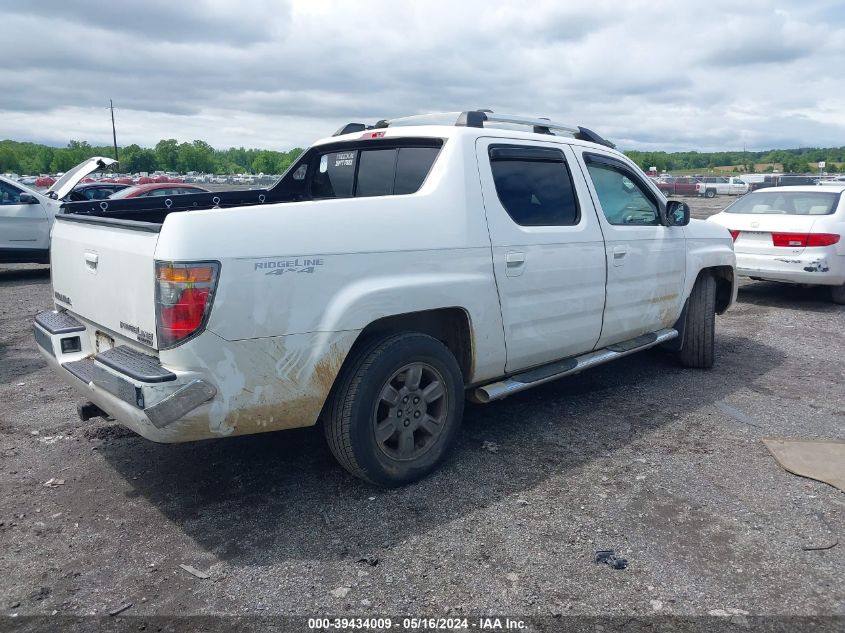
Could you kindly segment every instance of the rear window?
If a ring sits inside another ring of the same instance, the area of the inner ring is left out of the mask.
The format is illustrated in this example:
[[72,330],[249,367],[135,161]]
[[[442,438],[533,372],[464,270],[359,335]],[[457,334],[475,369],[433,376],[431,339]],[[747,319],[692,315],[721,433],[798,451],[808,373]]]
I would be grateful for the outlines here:
[[354,182],[355,170],[357,165],[358,155],[358,150],[344,150],[346,151],[333,152],[322,154],[319,158],[318,168],[312,180],[311,192],[314,198],[352,197]]
[[770,189],[770,190],[755,192],[742,197],[724,210],[728,213],[745,214],[775,214],[798,215],[828,215],[833,213],[837,206],[840,194],[831,192],[792,192]]
[[426,178],[440,150],[439,144],[437,147],[379,147],[337,150],[321,154],[317,159],[317,167],[311,181],[310,191],[313,198],[369,197],[412,194],[419,190]]

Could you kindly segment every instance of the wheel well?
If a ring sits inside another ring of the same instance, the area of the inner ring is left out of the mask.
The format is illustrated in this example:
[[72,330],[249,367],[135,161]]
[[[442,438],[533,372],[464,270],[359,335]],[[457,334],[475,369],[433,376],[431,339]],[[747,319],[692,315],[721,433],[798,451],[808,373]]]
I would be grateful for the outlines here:
[[454,355],[461,369],[465,383],[469,383],[473,370],[473,358],[470,320],[468,314],[462,308],[452,307],[394,315],[376,320],[365,327],[353,346],[353,351],[358,345],[374,338],[400,332],[419,332],[440,340]]
[[713,276],[716,282],[716,313],[721,314],[726,311],[730,303],[732,294],[734,279],[734,271],[732,267],[728,266],[715,266],[701,271],[699,275],[708,272]]

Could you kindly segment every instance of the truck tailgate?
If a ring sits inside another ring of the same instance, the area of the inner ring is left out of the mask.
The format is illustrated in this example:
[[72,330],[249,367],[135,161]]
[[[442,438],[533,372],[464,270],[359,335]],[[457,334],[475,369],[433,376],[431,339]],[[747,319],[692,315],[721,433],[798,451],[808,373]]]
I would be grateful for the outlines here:
[[51,248],[52,280],[56,303],[73,314],[91,322],[104,331],[123,337],[147,348],[156,348],[154,257],[160,226],[155,224],[79,216],[63,216],[59,215],[53,229]]

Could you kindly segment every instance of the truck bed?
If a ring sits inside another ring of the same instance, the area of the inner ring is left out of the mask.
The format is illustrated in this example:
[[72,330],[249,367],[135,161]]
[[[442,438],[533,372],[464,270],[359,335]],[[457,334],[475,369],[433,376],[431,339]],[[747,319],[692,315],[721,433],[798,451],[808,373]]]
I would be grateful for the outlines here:
[[282,195],[275,187],[270,189],[257,189],[234,191],[208,192],[167,196],[157,196],[121,199],[92,200],[81,202],[65,202],[60,209],[63,214],[102,217],[119,220],[140,221],[160,224],[169,213],[218,208],[237,207],[290,201],[290,196]]

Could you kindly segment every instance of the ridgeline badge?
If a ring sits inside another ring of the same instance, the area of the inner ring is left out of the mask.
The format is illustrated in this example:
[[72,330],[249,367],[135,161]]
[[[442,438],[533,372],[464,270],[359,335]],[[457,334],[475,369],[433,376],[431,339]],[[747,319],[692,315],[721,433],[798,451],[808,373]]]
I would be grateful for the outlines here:
[[317,268],[324,265],[324,258],[297,258],[290,259],[263,261],[254,263],[254,271],[263,271],[265,275],[282,275],[286,273],[314,273]]

